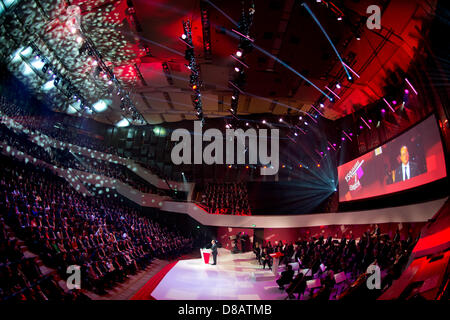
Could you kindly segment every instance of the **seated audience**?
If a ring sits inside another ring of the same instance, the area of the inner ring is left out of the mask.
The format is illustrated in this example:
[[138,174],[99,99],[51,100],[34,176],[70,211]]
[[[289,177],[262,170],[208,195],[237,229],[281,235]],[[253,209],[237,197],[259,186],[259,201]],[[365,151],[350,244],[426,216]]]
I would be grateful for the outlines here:
[[[39,255],[44,263],[57,271],[59,277],[65,280],[67,267],[71,265],[80,265],[85,287],[98,293],[103,293],[125,279],[130,275],[146,268],[154,258],[172,259],[192,250],[192,239],[182,235],[176,230],[171,230],[148,218],[138,212],[143,209],[123,205],[120,201],[96,197],[85,197],[70,187],[66,181],[54,175],[47,169],[16,161],[4,156],[0,156],[3,168],[0,174],[0,212],[3,219],[25,243],[30,250]],[[5,260],[6,266],[0,270],[5,281],[1,286],[3,299],[31,300],[36,299],[52,299],[58,295],[52,278],[45,278],[45,281],[37,282],[42,276],[34,262]],[[2,251],[10,252],[3,259],[20,259],[20,254],[12,243],[6,248],[2,247]],[[83,295],[76,293],[69,299],[83,299]],[[0,236],[5,237],[5,231]]]
[[[376,264],[387,275],[382,278],[382,288],[387,288],[392,284],[393,280],[398,279],[415,244],[410,231],[406,240],[400,240],[400,233],[397,231],[392,241],[388,235],[381,232],[380,228],[377,224],[373,231],[367,230],[357,242],[352,236],[349,240],[345,237],[339,240],[333,240],[331,236],[326,239],[322,236],[318,238],[301,239],[291,246],[279,241],[273,247],[270,241],[263,243],[261,258],[264,270],[266,263],[271,267],[269,252],[280,252],[284,254],[284,263],[288,266],[277,281],[280,288],[285,285],[289,285],[286,291],[289,298],[293,298],[296,292],[299,300],[303,294],[311,299],[324,300],[329,300],[335,285],[334,275],[341,272],[345,272],[350,282],[365,274],[368,267],[372,264]],[[321,287],[312,291],[306,289],[306,280],[320,279]],[[284,272],[292,270],[291,262],[298,262],[299,268],[297,276],[292,280],[290,273],[283,276]],[[306,276],[299,271],[305,269],[309,270]],[[253,251],[257,257],[257,251]]]
[[221,214],[244,215],[251,215],[251,212],[248,200],[248,192],[245,183],[208,183],[204,191],[201,196],[202,198],[201,203],[207,207],[209,213]]
[[293,279],[294,273],[293,269],[291,265],[288,265],[286,270],[281,273],[281,277],[276,281],[280,289],[284,290],[284,285],[291,283],[292,279]]

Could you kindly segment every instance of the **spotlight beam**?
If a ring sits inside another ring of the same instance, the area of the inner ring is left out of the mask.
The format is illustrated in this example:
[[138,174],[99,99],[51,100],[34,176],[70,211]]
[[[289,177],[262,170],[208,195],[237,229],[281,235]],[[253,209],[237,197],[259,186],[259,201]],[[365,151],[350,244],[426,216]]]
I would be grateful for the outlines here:
[[316,119],[313,118],[315,117],[313,117],[308,113],[306,114],[317,124],[318,123]]
[[[271,58],[280,64],[288,69],[301,78],[305,81],[307,82],[330,100],[332,100],[330,96],[328,95],[322,90],[308,79],[297,71],[278,58],[268,52],[260,47],[253,43],[253,47],[257,49],[257,50]],[[223,15],[236,26],[238,26],[238,23],[232,19],[210,1],[209,0],[205,0]],[[236,31],[232,30],[235,31],[233,32],[228,31],[227,34],[229,34],[234,37],[237,37],[234,33]]]
[[231,85],[236,89],[242,94],[243,94],[245,93],[230,80],[229,83]]
[[350,141],[352,141],[351,137],[343,130],[343,132],[347,137]]
[[371,129],[370,125],[365,121],[363,117],[361,117],[361,119],[369,129]]
[[239,32],[234,29],[231,30],[240,36],[252,42],[254,42],[254,40],[247,36],[242,34],[242,33]]
[[393,109],[393,108],[387,100],[383,97],[383,101],[386,103],[393,113],[395,113],[395,109]]
[[342,62],[354,75],[358,78],[360,78],[360,76],[350,67],[344,62],[342,60]]
[[237,58],[233,55],[231,55],[232,58],[244,66],[244,67],[249,68],[249,66],[239,59]]
[[235,25],[237,26],[239,24],[229,16],[222,10],[213,3],[212,2],[208,0],[203,0],[206,2],[216,9],[218,11],[225,17]]
[[316,107],[313,106],[315,105],[311,105],[312,108],[316,111],[323,117],[324,117],[323,113],[319,111]]
[[329,42],[331,46],[335,52],[343,67],[345,72],[346,72],[348,80],[349,79],[351,79],[351,76],[348,71],[340,55],[330,38],[325,30],[317,18],[309,7],[304,1],[301,5],[305,8],[314,20],[321,30]]
[[329,86],[325,86],[326,89],[328,90],[336,97],[340,100],[341,99],[334,91],[329,88],[327,87]]
[[416,95],[418,95],[417,91],[415,89],[407,78],[405,78],[405,80],[409,86],[413,91]]

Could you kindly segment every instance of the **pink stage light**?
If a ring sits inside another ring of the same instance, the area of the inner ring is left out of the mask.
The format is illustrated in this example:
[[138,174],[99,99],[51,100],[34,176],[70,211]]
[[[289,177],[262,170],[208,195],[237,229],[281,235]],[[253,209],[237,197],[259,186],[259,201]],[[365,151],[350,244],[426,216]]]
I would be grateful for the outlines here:
[[371,129],[370,125],[365,121],[363,117],[361,117],[361,119],[368,128]]
[[[360,76],[351,68],[346,64],[343,62],[344,66],[348,68],[346,69],[348,69],[358,78],[360,78]],[[361,39],[356,38],[359,40]]]
[[407,78],[405,78],[405,80],[410,87],[416,95],[418,95],[417,91],[415,89]]
[[391,111],[395,113],[395,110],[384,97],[383,100],[388,106],[391,110]]

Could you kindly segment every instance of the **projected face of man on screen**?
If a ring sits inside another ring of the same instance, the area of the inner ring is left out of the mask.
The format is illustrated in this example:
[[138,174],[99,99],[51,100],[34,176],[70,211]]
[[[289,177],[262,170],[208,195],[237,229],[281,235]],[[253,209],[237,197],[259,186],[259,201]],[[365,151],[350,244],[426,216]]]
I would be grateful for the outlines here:
[[434,115],[429,117],[390,141],[352,160],[338,166],[339,192],[339,201],[343,202],[364,199],[398,192],[418,187],[446,177],[445,157],[440,135],[438,124]]
[[418,167],[416,163],[412,162],[409,161],[409,154],[407,146],[402,146],[400,150],[400,156],[401,164],[397,169],[395,175],[395,181],[393,182],[405,181],[410,179],[418,175],[419,173]]
[[400,151],[401,162],[406,166],[408,164],[409,160],[409,154],[408,150],[406,146],[403,146]]

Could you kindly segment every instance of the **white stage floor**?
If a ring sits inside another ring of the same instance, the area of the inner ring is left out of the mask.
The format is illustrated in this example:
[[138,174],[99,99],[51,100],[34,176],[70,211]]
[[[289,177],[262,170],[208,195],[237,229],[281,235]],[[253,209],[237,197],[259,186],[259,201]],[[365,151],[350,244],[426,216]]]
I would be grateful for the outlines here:
[[220,248],[217,260],[217,265],[205,265],[202,259],[180,260],[166,275],[152,293],[153,297],[158,300],[274,300],[286,298],[287,294],[283,291],[279,290],[275,280],[277,279],[269,269],[263,270],[256,260],[252,252],[233,254],[228,250]]

